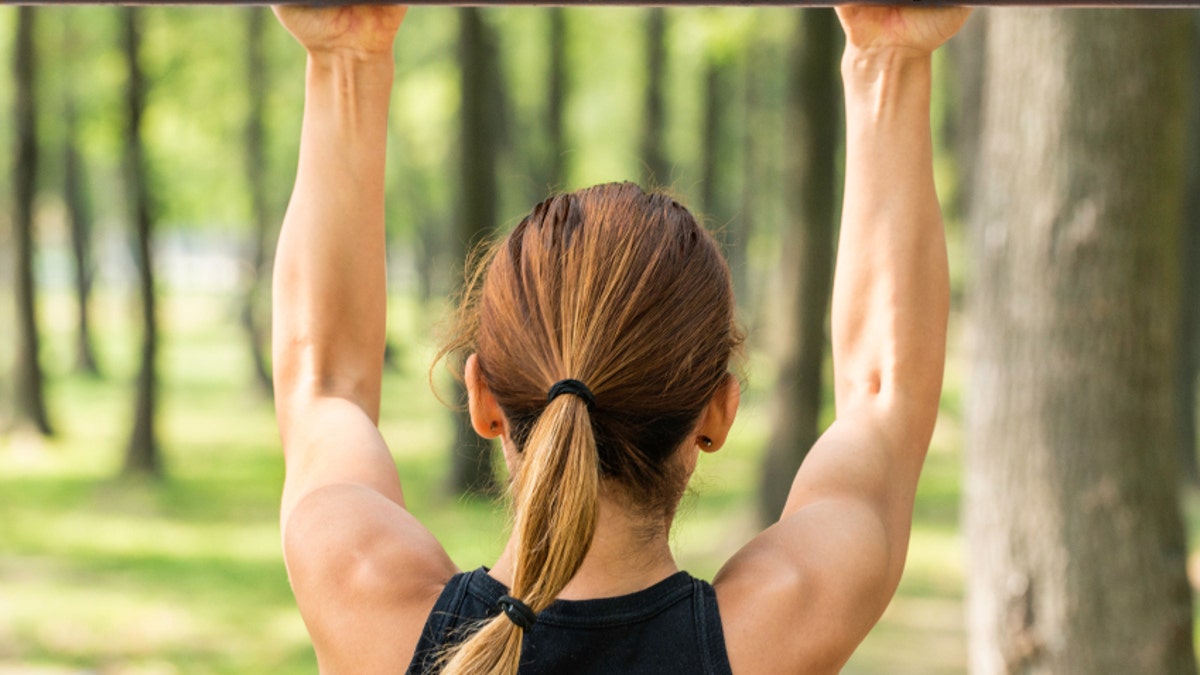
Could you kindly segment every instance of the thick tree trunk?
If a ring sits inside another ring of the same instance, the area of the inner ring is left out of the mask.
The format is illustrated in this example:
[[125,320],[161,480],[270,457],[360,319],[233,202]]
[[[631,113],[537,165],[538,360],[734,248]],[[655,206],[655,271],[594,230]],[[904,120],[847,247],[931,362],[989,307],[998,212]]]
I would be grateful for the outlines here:
[[43,373],[39,358],[39,337],[33,268],[34,250],[34,232],[33,211],[38,165],[36,100],[36,51],[34,37],[36,19],[39,11],[31,7],[19,7],[17,13],[14,70],[15,142],[13,219],[16,243],[16,270],[17,346],[14,376],[15,392],[15,422],[18,427],[28,427],[47,437],[53,433],[46,409],[43,386]]
[[[493,91],[498,66],[495,42],[479,8],[467,7],[460,9],[460,30],[459,53],[461,72],[462,108],[460,116],[460,182],[461,196],[457,239],[459,260],[465,261],[470,250],[495,227],[497,221],[496,154],[496,132],[487,93]],[[456,493],[492,493],[496,490],[491,442],[481,438],[474,433],[464,406],[463,410],[455,412],[455,434],[450,489]],[[465,403],[465,391],[456,383],[456,398]]]
[[268,253],[273,247],[269,241],[272,223],[266,185],[267,169],[265,155],[265,102],[268,84],[264,51],[264,39],[268,10],[261,8],[249,8],[246,14],[246,82],[249,105],[244,128],[245,148],[245,168],[252,212],[253,231],[250,273],[242,298],[241,323],[246,335],[255,381],[260,391],[268,396],[272,395],[273,387],[265,346],[269,338],[266,318],[260,309],[263,290],[263,280],[270,277]]
[[647,16],[645,40],[646,82],[642,128],[641,150],[645,185],[651,188],[670,185],[671,173],[665,150],[665,108],[662,88],[666,63],[666,11],[660,7],[653,7],[646,10]]
[[566,13],[564,7],[554,7],[546,10],[550,21],[549,32],[549,84],[548,88],[546,118],[549,143],[548,184],[552,190],[561,190],[565,189],[566,173],[566,156],[567,152],[564,123],[568,81],[567,54],[567,34]]
[[1198,464],[1196,435],[1197,397],[1197,376],[1200,369],[1200,190],[1195,186],[1200,186],[1200,14],[1192,13],[1190,44],[1192,75],[1187,130],[1187,149],[1185,215],[1180,248],[1181,257],[1182,283],[1180,314],[1179,364],[1175,399],[1177,406],[1177,440],[1182,473],[1193,484],[1200,484],[1200,468]]
[[822,366],[827,340],[825,326],[831,288],[836,208],[835,162],[840,130],[838,106],[834,105],[839,85],[840,44],[838,23],[832,9],[813,10],[796,14],[799,24],[791,58],[790,94],[785,133],[790,144],[785,171],[789,185],[789,225],[784,230],[781,248],[781,302],[777,310],[778,331],[775,359],[779,369],[771,398],[771,434],[762,469],[759,508],[763,522],[772,522],[779,517],[796,472],[817,437],[822,397]]
[[122,36],[128,76],[126,96],[126,123],[124,143],[124,175],[129,209],[134,231],[135,262],[137,266],[142,313],[143,333],[136,387],[133,425],[123,470],[127,474],[162,475],[162,464],[156,432],[158,381],[156,365],[158,328],[156,316],[155,287],[152,254],[152,214],[148,172],[141,137],[142,119],[145,107],[146,84],[139,62],[142,10],[126,7],[122,12]]
[[1013,10],[990,13],[984,122],[972,231],[974,286],[970,307],[972,360],[969,398],[966,521],[970,555],[968,593],[972,674],[1194,674],[1191,595],[1185,574],[1186,547],[1179,503],[1173,400],[1180,282],[1179,256],[1183,136],[1188,27],[1176,14],[1151,11]]

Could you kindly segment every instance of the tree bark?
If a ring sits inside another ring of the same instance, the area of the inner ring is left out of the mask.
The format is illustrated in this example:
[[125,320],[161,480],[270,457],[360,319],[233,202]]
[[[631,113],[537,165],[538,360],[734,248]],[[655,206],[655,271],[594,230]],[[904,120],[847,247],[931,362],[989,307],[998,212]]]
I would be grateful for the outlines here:
[[645,185],[651,188],[670,185],[671,170],[666,157],[665,144],[665,109],[662,88],[666,59],[666,11],[660,7],[647,8],[645,55],[647,78],[644,96],[644,106],[641,148]]
[[1179,364],[1175,399],[1177,406],[1177,440],[1182,474],[1194,485],[1200,484],[1200,460],[1197,456],[1196,424],[1197,406],[1197,376],[1200,369],[1200,190],[1195,189],[1200,183],[1200,14],[1192,13],[1190,54],[1192,73],[1186,140],[1186,178],[1185,215],[1180,248],[1182,279],[1180,313]]
[[158,379],[156,364],[158,338],[154,274],[152,255],[152,211],[148,169],[141,139],[142,120],[145,108],[146,83],[139,61],[141,37],[142,9],[126,8],[122,10],[122,40],[127,69],[126,114],[123,161],[127,200],[133,227],[135,256],[141,301],[143,332],[136,386],[133,424],[123,469],[124,474],[162,475],[163,470],[156,430]]
[[266,354],[265,345],[269,338],[266,318],[260,310],[264,279],[270,278],[269,252],[273,247],[269,241],[273,220],[271,216],[266,184],[267,170],[265,154],[265,102],[268,85],[264,47],[265,28],[268,11],[263,8],[248,8],[246,15],[246,83],[249,106],[244,127],[245,151],[245,168],[253,221],[252,247],[249,274],[242,298],[241,323],[245,333],[253,368],[254,380],[262,394],[271,396],[273,391],[271,371]]
[[19,427],[27,427],[45,436],[52,436],[53,430],[48,417],[43,384],[44,376],[39,357],[40,345],[33,269],[34,249],[34,221],[33,212],[38,164],[36,100],[36,51],[34,35],[38,10],[31,7],[19,7],[17,13],[14,68],[15,141],[13,220],[16,243],[16,267],[17,348],[14,374],[15,394],[15,424]]
[[835,161],[840,136],[839,109],[832,102],[837,99],[841,42],[837,21],[832,9],[816,9],[797,14],[798,27],[790,60],[791,82],[785,133],[789,147],[785,169],[788,185],[790,226],[784,229],[781,246],[778,330],[775,359],[779,369],[771,398],[771,433],[760,479],[759,506],[761,520],[768,523],[778,520],[796,472],[818,436],[822,394],[822,366],[827,342],[826,319],[831,291],[836,208]]
[[966,525],[970,555],[968,586],[970,668],[973,675],[1091,673],[1194,674],[1191,595],[1185,572],[1186,545],[1180,510],[1173,401],[1180,281],[1179,259],[1184,121],[1188,27],[1176,14],[1152,11],[1012,10],[988,16],[987,90],[972,230],[974,286],[970,301],[971,373],[967,420]]
[[[461,72],[462,108],[460,116],[460,187],[461,191],[457,244],[461,247],[457,253],[459,261],[465,261],[473,247],[495,228],[497,207],[496,168],[496,132],[487,94],[494,90],[498,54],[494,38],[478,7],[460,8],[459,56]],[[456,382],[455,398],[464,403],[464,409],[454,412],[455,428],[450,489],[456,493],[492,494],[496,489],[491,442],[474,433],[465,407],[466,393]]]

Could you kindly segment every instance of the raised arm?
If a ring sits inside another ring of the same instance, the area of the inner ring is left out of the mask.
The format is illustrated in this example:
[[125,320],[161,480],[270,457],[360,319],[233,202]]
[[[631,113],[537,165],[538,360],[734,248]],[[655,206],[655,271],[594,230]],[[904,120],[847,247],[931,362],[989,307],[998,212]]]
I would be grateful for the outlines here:
[[[958,30],[970,10],[941,10],[855,5],[837,9],[848,39],[842,66],[846,102],[847,140],[845,194],[832,306],[832,331],[837,419],[812,449],[796,477],[781,519],[735,556],[718,578],[718,591],[734,599],[739,586],[748,594],[757,577],[781,579],[772,608],[782,628],[745,623],[745,644],[756,632],[787,646],[790,667],[813,673],[837,672],[886,607],[900,579],[907,550],[916,485],[935,422],[942,383],[949,295],[945,241],[933,177],[930,119],[931,52]],[[790,672],[778,662],[756,663],[754,648],[744,649],[741,665],[754,672]],[[732,638],[731,657],[739,667],[737,639]]]
[[394,502],[403,503],[394,465],[375,428],[378,416],[385,333],[385,301],[384,173],[387,118],[393,75],[392,39],[404,15],[402,7],[347,7],[318,11],[289,7],[277,8],[280,19],[307,49],[306,96],[296,183],[279,238],[273,282],[273,352],[276,411],[288,467],[282,510],[285,523],[298,500],[328,482],[353,482],[370,486]]
[[438,543],[406,510],[394,462],[377,428],[385,334],[384,160],[388,109],[393,75],[392,41],[404,15],[403,7],[376,5],[367,7],[305,8],[290,6],[275,9],[281,21],[307,49],[306,94],[298,174],[279,240],[273,288],[273,337],[276,411],[284,448],[286,473],[281,512],[285,556],[290,580],[323,673],[390,673],[410,660],[423,624],[441,587],[456,570]]

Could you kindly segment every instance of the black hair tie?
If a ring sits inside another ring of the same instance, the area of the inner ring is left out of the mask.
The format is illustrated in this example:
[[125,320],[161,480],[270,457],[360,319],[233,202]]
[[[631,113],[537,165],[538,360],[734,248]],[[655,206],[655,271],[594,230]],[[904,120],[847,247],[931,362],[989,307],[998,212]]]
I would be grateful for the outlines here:
[[523,630],[529,630],[536,622],[536,614],[526,605],[521,601],[505,594],[498,599],[497,605],[512,623]]
[[581,381],[574,379],[564,379],[553,384],[550,388],[547,397],[547,403],[551,402],[558,396],[562,394],[572,394],[582,399],[586,404],[589,410],[595,407],[595,399],[594,395],[588,387]]

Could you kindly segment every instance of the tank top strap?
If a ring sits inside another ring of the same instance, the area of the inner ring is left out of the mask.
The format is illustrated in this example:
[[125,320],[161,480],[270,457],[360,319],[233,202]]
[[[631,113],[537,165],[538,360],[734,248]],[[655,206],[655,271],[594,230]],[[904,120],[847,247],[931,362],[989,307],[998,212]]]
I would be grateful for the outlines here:
[[461,572],[453,576],[447,583],[437,600],[427,619],[406,675],[420,675],[431,672],[444,639],[461,613],[461,608],[467,597],[471,576],[477,572]]
[[706,675],[732,675],[729,664],[715,590],[708,582],[693,577],[693,603],[696,632],[705,665]]

